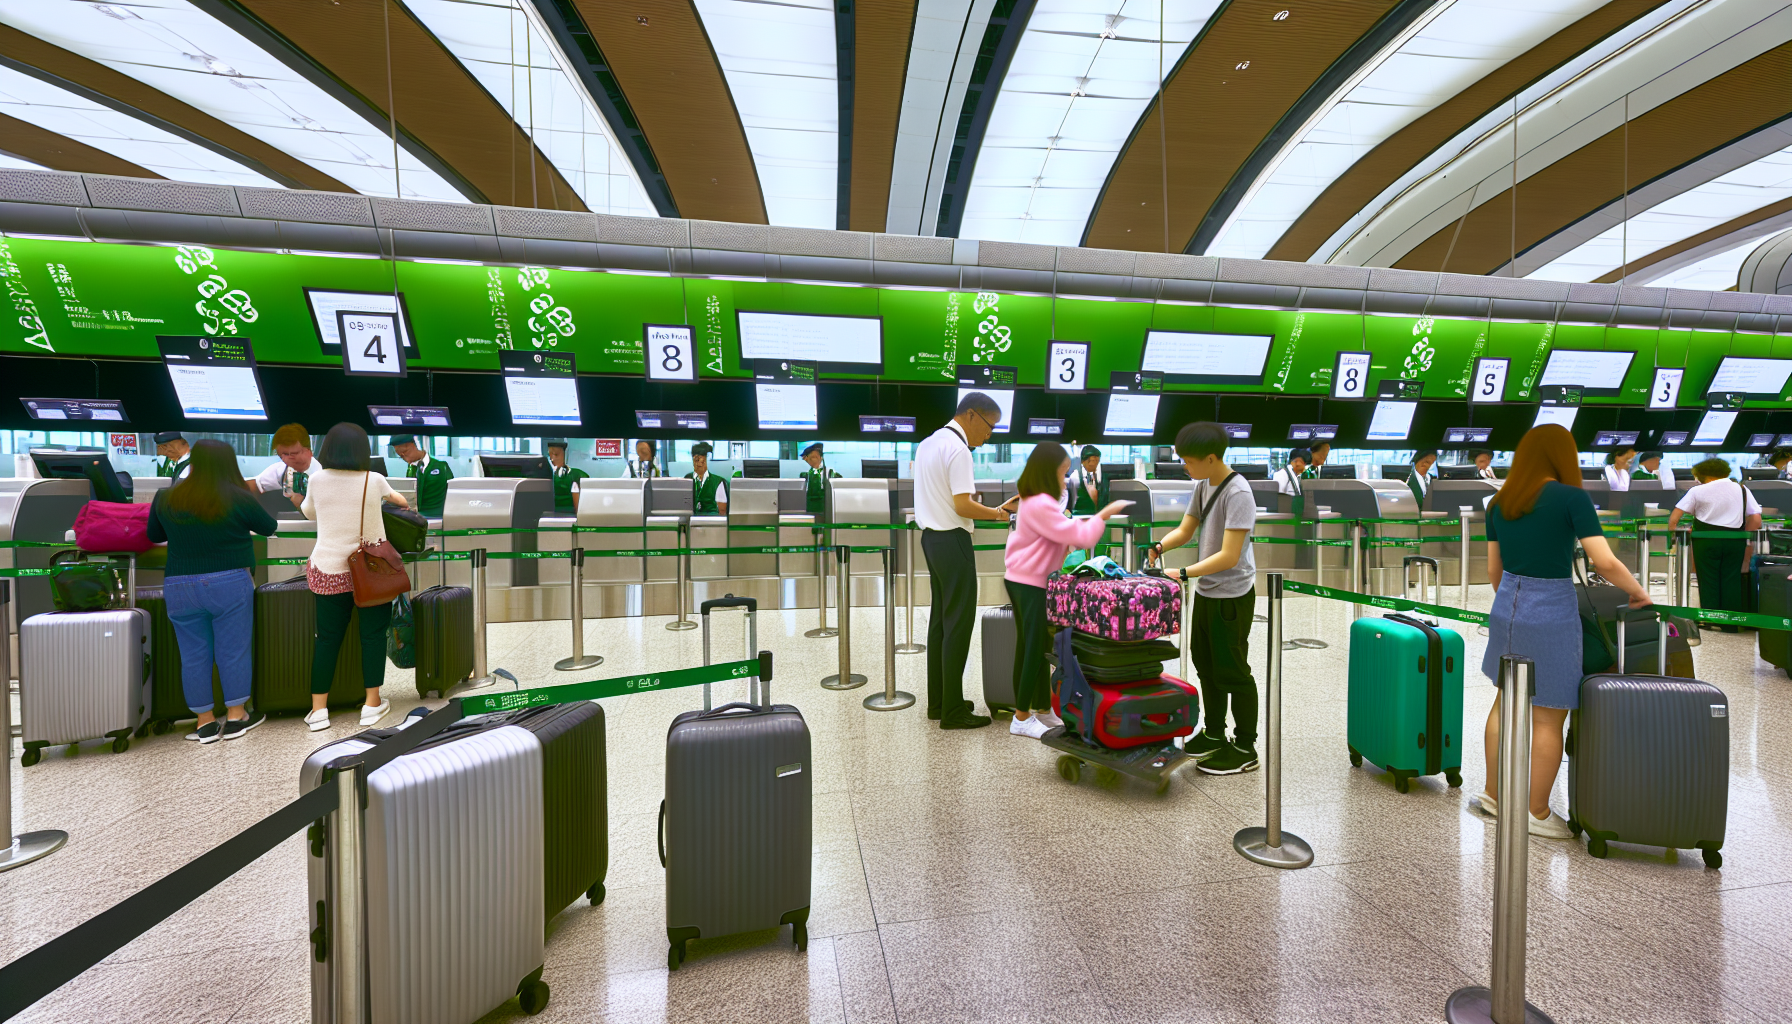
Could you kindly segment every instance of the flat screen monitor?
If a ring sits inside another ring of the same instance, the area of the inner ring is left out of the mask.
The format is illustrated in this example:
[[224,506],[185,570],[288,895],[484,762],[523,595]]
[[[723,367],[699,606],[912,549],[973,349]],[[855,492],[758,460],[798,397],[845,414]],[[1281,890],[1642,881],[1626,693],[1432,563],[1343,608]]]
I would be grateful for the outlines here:
[[452,426],[449,409],[445,407],[368,405],[370,421],[375,427],[392,427],[415,428],[437,427],[448,428]]
[[1778,447],[1792,447],[1792,434],[1780,434],[1775,444]]
[[403,293],[346,291],[306,288],[305,293],[308,307],[324,353],[335,358],[340,355],[341,338],[337,313],[344,311],[397,314],[406,356],[414,359],[417,355],[416,343]]
[[1061,436],[1064,430],[1065,420],[1056,418],[1030,418],[1028,422],[1028,434],[1034,436],[1041,436],[1054,437]]
[[519,426],[579,427],[582,423],[578,397],[575,358],[571,353],[501,350],[499,357],[513,424]]
[[1436,468],[1439,480],[1466,480],[1478,478],[1478,468],[1472,465],[1441,465]]
[[1293,441],[1308,441],[1335,440],[1338,428],[1336,424],[1292,424],[1289,429],[1289,439]]
[[48,479],[87,479],[92,485],[95,498],[101,501],[128,503],[132,501],[132,495],[114,470],[105,451],[98,449],[75,449],[33,448],[29,454],[39,476]]
[[260,388],[250,341],[245,338],[220,338],[204,336],[158,336],[157,341],[184,416],[191,419],[267,420],[267,413]]
[[1319,479],[1354,479],[1358,477],[1355,465],[1332,465],[1328,464],[1319,467]]
[[1449,446],[1462,445],[1473,445],[1478,446],[1488,444],[1491,438],[1492,428],[1488,427],[1469,427],[1450,427],[1445,429],[1444,444]]
[[1572,430],[1579,407],[1574,405],[1544,405],[1539,407],[1535,418],[1532,427],[1553,423],[1561,425],[1566,429]]
[[478,457],[485,477],[492,478],[519,478],[552,479],[552,466],[543,455],[508,455],[479,453]]
[[709,428],[708,411],[654,410],[635,410],[637,428],[645,430],[672,430],[706,432]]
[[1746,480],[1774,480],[1778,478],[1780,471],[1770,467],[1763,467],[1757,468],[1749,467],[1740,469],[1741,479]]
[[859,420],[861,433],[900,434],[912,435],[916,433],[917,421],[915,417],[906,416],[860,415]]
[[1252,425],[1248,423],[1222,423],[1223,427],[1229,440],[1248,440],[1251,435]]
[[1707,394],[1714,392],[1742,392],[1751,400],[1773,400],[1779,398],[1785,389],[1788,378],[1792,373],[1792,359],[1781,359],[1725,356],[1707,388]]
[[1233,467],[1241,478],[1249,480],[1268,480],[1270,475],[1269,466],[1261,464],[1244,463]]
[[852,317],[749,311],[737,311],[741,362],[747,364],[760,359],[814,362],[822,373],[881,374],[883,369],[882,324],[879,317]]
[[1014,396],[1014,391],[990,389],[959,387],[957,397],[960,402],[968,394],[974,391],[980,391],[994,400],[999,407],[1000,418],[993,430],[994,433],[1007,433],[1011,430]]
[[958,364],[955,370],[959,403],[972,391],[983,393],[995,401],[999,407],[1000,417],[992,432],[1005,434],[1012,429],[1014,390],[1018,383],[1018,368],[1011,366],[1001,366],[990,364]]
[[1262,384],[1265,365],[1274,335],[1246,335],[1159,331],[1147,331],[1141,366],[1141,370],[1162,372],[1169,383],[1249,386]]
[[1378,400],[1365,439],[1372,442],[1402,441],[1408,438],[1418,403],[1410,401]]
[[1711,409],[1705,412],[1701,421],[1690,442],[1692,446],[1721,446],[1740,413],[1734,410]]
[[128,422],[121,400],[94,399],[21,398],[29,417],[34,420],[47,421],[97,421],[117,423]]
[[1775,435],[1771,433],[1755,433],[1750,435],[1746,448],[1762,449],[1774,447]]
[[1115,371],[1110,373],[1109,392],[1138,393],[1163,393],[1164,374],[1158,371],[1141,370],[1139,371]]
[[1637,443],[1640,432],[1635,430],[1601,430],[1594,433],[1593,448],[1614,448],[1628,446],[1633,446]]
[[1103,475],[1112,480],[1132,480],[1136,478],[1135,469],[1131,463],[1104,463],[1101,468]]
[[1415,401],[1422,397],[1424,381],[1415,379],[1384,379],[1377,382],[1377,398]]
[[[1157,480],[1188,480],[1189,478],[1186,467],[1181,461],[1159,461],[1154,464],[1154,475]],[[1244,467],[1233,467],[1241,472]]]
[[742,473],[744,478],[758,479],[778,479],[781,475],[781,467],[778,459],[744,459],[742,465]]
[[1615,396],[1621,393],[1624,377],[1635,357],[1635,352],[1553,349],[1539,381],[1540,386],[1562,385],[1582,387],[1583,393],[1598,396]]
[[1412,476],[1415,468],[1408,464],[1380,464],[1381,479],[1398,480],[1405,480]]
[[1109,436],[1134,437],[1151,437],[1155,432],[1155,423],[1161,396],[1156,394],[1112,393],[1109,397],[1103,433]]
[[888,459],[862,459],[861,464],[861,478],[870,479],[897,479],[897,461]]
[[1685,431],[1663,431],[1658,442],[1662,448],[1683,446],[1688,442],[1689,432]]
[[818,430],[816,387],[817,367],[814,362],[762,359],[754,361],[753,367],[759,426],[760,430],[798,430],[813,431]]

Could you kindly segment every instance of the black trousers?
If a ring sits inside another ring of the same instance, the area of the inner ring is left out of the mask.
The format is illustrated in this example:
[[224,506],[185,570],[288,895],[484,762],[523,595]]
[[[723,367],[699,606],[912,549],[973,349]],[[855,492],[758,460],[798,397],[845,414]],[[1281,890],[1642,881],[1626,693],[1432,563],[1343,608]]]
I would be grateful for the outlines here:
[[[352,592],[332,595],[314,595],[316,603],[316,628],[310,691],[314,694],[328,694],[335,674],[338,655],[356,608]],[[386,633],[390,623],[392,604],[360,609],[358,620],[363,680],[367,689],[382,686],[386,661]]]
[[[1737,611],[1751,611],[1747,600],[1746,551],[1748,542],[1745,538],[1696,539],[1691,542],[1694,570],[1697,575],[1701,607]],[[1724,528],[1694,523],[1693,530],[1719,530]]]
[[1228,704],[1235,725],[1234,742],[1241,747],[1253,748],[1258,735],[1259,697],[1249,663],[1249,636],[1253,620],[1255,596],[1254,588],[1240,598],[1209,598],[1196,593],[1191,596],[1189,652],[1204,706],[1204,730],[1209,737],[1224,739]]
[[1005,587],[1010,599],[1016,630],[1016,642],[1013,666],[1014,707],[1021,712],[1050,711],[1052,706],[1049,670],[1046,659],[1050,644],[1046,607],[1046,591],[1042,588],[1006,580]]
[[963,678],[976,618],[977,579],[971,535],[966,529],[943,530],[923,530],[922,549],[929,574],[931,601],[927,645],[927,708],[929,715],[948,716],[968,712],[972,706],[963,696]]

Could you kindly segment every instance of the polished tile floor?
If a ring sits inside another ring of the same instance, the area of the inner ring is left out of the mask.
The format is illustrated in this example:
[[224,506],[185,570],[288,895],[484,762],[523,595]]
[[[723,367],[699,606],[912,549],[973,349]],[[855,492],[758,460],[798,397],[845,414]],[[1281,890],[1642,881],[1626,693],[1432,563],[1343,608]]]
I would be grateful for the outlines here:
[[[778,657],[773,699],[801,706],[814,736],[815,833],[812,938],[805,956],[773,932],[696,942],[679,972],[666,972],[662,876],[654,847],[666,728],[673,714],[699,705],[695,689],[609,700],[611,865],[605,904],[572,906],[552,923],[545,976],[553,996],[540,1021],[1160,1022],[1165,1021],[1436,1021],[1451,990],[1488,979],[1493,828],[1463,806],[1483,778],[1480,731],[1493,691],[1469,675],[1464,792],[1425,778],[1401,796],[1384,774],[1350,767],[1344,745],[1348,606],[1290,598],[1286,636],[1330,640],[1331,646],[1286,652],[1284,825],[1313,844],[1315,866],[1289,873],[1256,866],[1232,852],[1234,831],[1262,821],[1264,773],[1212,779],[1187,770],[1163,797],[1135,784],[1066,783],[1053,771],[1054,752],[996,728],[947,734],[929,726],[920,709],[874,715],[859,705],[869,690],[830,693],[816,683],[836,668],[836,642],[803,638],[814,613],[765,613],[758,637]],[[1559,1022],[1792,1021],[1792,681],[1754,657],[1752,637],[1710,634],[1696,653],[1699,675],[1729,692],[1732,736],[1730,818],[1723,870],[1706,870],[1696,854],[1619,846],[1602,862],[1571,842],[1532,841],[1529,995]],[[116,756],[94,743],[12,774],[16,827],[68,829],[64,851],[0,878],[0,961],[9,960],[121,899],[294,797],[301,758],[325,738],[281,718],[240,741],[201,748],[169,733]],[[304,1022],[309,1015],[303,840],[295,838],[18,1018],[35,1021]],[[699,663],[700,633],[670,633],[653,619],[590,622],[587,649],[607,657],[601,676]],[[491,659],[531,685],[568,681],[550,667],[569,647],[567,623],[493,625]],[[855,667],[882,684],[882,614],[855,614]],[[740,619],[718,616],[713,641],[719,659],[741,648]],[[898,656],[899,686],[924,693],[924,655]],[[392,671],[392,696],[410,707],[409,672]],[[1468,627],[1469,664],[1478,666],[1483,640]],[[339,713],[333,737],[354,732],[353,716]],[[973,643],[969,692],[978,694],[978,646]],[[514,1001],[486,1020],[521,1020]],[[1260,674],[1266,647],[1261,625],[1253,638]]]

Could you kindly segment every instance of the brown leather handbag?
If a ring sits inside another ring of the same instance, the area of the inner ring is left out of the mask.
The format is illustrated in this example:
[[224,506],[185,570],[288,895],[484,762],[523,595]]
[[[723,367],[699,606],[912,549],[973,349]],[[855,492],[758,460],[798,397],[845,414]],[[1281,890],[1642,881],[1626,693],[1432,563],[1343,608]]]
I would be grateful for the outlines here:
[[[388,604],[412,588],[401,555],[389,541],[384,539],[369,543],[363,534],[360,543],[348,559],[354,598],[357,607],[366,608]],[[360,524],[364,531],[367,490],[371,472],[364,481],[363,499],[360,508]]]

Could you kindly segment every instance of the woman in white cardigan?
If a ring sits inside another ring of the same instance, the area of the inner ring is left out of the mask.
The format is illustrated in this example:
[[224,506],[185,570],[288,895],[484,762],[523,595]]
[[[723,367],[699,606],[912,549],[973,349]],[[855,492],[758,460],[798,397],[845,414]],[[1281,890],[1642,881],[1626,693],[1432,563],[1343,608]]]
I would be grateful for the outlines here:
[[[316,630],[311,678],[312,710],[304,719],[312,732],[329,728],[328,695],[336,669],[337,658],[355,607],[348,559],[363,541],[386,540],[381,505],[385,501],[408,508],[407,500],[391,488],[384,476],[370,472],[370,443],[366,432],[351,423],[339,423],[328,432],[316,455],[322,469],[310,476],[301,511],[317,523],[315,546],[306,567],[307,584],[316,601]],[[386,633],[390,623],[391,603],[360,609],[359,630],[365,699],[359,720],[362,727],[374,726],[391,709],[380,693],[386,660]]]

